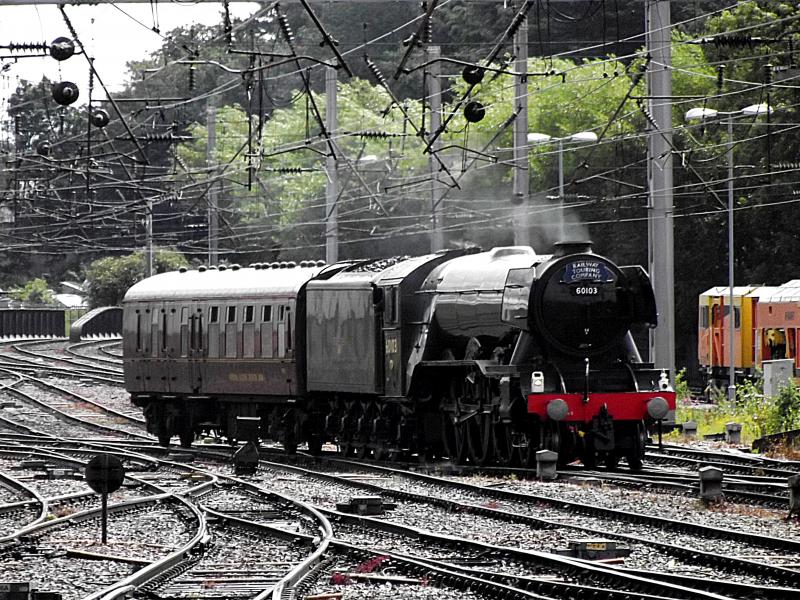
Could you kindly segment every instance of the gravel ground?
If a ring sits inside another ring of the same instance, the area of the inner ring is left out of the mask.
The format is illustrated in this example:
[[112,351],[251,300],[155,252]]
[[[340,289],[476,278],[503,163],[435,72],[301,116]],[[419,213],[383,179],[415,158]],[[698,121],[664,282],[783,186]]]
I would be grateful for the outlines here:
[[[534,502],[515,502],[497,501],[478,492],[467,492],[419,482],[400,476],[376,477],[374,473],[347,472],[348,479],[360,479],[383,487],[487,507],[547,520],[554,527],[542,529],[483,516],[452,512],[429,505],[401,501],[381,518],[396,523],[440,534],[462,537],[475,541],[549,553],[568,546],[569,540],[601,537],[608,532],[631,536],[643,541],[652,540],[704,551],[743,557],[763,556],[768,553],[762,547],[730,541],[702,539],[692,535],[665,532],[658,528],[580,515]],[[342,484],[304,478],[298,475],[269,470],[258,474],[262,485],[271,485],[277,490],[320,507],[335,510],[336,504],[352,497],[371,493]],[[625,559],[625,567],[648,570],[662,570],[724,579],[729,576],[728,572],[683,561],[644,543],[630,543],[632,554]],[[351,530],[343,531],[336,525],[335,534],[365,547],[402,552],[413,555],[425,550],[409,539],[402,539],[399,545],[384,546],[384,533],[358,531],[356,540],[349,538]],[[616,509],[630,512],[641,511],[644,505],[650,509],[645,496],[626,490],[614,490],[618,492]],[[560,494],[561,483],[547,483],[555,497],[570,501],[569,490]],[[739,576],[740,580],[756,584],[769,583],[763,578]],[[494,487],[507,485],[504,481],[483,479],[482,483]],[[590,529],[595,532],[555,527],[560,523]],[[787,561],[800,562],[800,558],[783,552]],[[690,506],[699,516],[702,512],[702,504]],[[589,492],[602,496],[603,489],[593,488]],[[579,486],[568,486],[582,493],[587,492]]]
[[59,437],[83,439],[87,437],[113,439],[117,439],[121,436],[94,430],[82,425],[67,422],[55,415],[45,411],[35,403],[18,398],[0,390],[0,403],[7,404],[3,409],[3,417],[38,431],[46,432],[51,435]]
[[102,406],[129,416],[138,420],[143,420],[141,408],[132,405],[129,394],[122,387],[98,382],[92,382],[76,379],[53,377],[42,377],[42,381],[52,385],[60,387],[92,401]]
[[36,534],[38,543],[59,550],[76,549],[91,552],[96,552],[118,556],[152,561],[181,547],[195,534],[196,524],[193,520],[188,522],[184,509],[172,503],[127,510],[123,512],[110,512],[108,516],[108,544],[104,546],[100,543],[100,533],[101,529],[99,517],[74,523],[68,523]]
[[[454,589],[446,587],[438,587],[423,579],[419,579],[413,576],[408,578],[419,582],[415,583],[398,582],[397,579],[404,577],[403,573],[399,572],[390,565],[386,567],[378,561],[355,562],[339,557],[313,585],[305,592],[305,596],[321,594],[342,594],[342,598],[349,600],[480,600],[487,597],[471,590]],[[375,575],[377,579],[367,582],[355,581],[348,574],[368,571],[368,575]],[[378,563],[377,568],[371,569],[369,565]]]
[[[34,383],[25,382],[16,387],[17,390],[66,414],[85,421],[131,433],[141,435],[145,433],[144,424],[132,423],[127,419],[110,414],[101,408],[75,398],[62,394],[55,390],[48,389]],[[91,396],[88,400],[95,400]]]
[[90,561],[69,559],[57,556],[43,559],[27,560],[23,554],[19,559],[2,556],[2,572],[0,572],[0,582],[11,582],[30,581],[32,587],[40,591],[53,591],[62,594],[64,600],[77,600],[105,588],[130,575],[135,567],[122,563],[110,561]]

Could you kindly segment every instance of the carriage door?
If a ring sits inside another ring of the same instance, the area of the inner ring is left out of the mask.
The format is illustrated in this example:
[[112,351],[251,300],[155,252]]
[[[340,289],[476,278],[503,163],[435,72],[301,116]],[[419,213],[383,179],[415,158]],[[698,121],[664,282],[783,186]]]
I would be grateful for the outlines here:
[[711,365],[717,367],[726,365],[725,364],[727,354],[723,346],[723,342],[725,326],[725,321],[723,315],[728,309],[719,295],[712,298],[711,311],[711,329],[710,333],[711,343]]
[[399,289],[396,285],[384,288],[383,336],[384,358],[384,395],[389,396],[403,396],[403,390],[401,340],[399,321],[400,308],[399,303]]
[[202,306],[193,302],[188,308],[187,337],[187,368],[191,391],[196,394],[202,392],[202,366],[207,353],[207,345],[208,336],[206,320]]

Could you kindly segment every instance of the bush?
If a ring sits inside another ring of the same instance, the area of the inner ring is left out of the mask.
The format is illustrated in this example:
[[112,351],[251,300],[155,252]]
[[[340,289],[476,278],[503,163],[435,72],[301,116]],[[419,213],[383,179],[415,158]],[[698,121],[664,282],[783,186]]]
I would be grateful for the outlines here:
[[27,282],[21,289],[17,289],[10,292],[10,296],[14,299],[30,305],[51,305],[55,303],[55,297],[53,293],[49,288],[47,282],[41,278],[37,278]]
[[[127,290],[133,285],[145,277],[145,257],[143,252],[139,251],[126,256],[105,258],[94,261],[88,268],[86,276],[88,284],[89,302],[90,307],[109,306],[115,306],[120,304]],[[177,269],[188,264],[184,256],[176,251],[158,250],[154,256],[154,266],[156,273],[160,273]]]
[[[745,381],[736,386],[736,400],[730,401],[723,395],[717,397],[715,404],[703,407],[690,405],[682,396],[679,400],[676,420],[680,423],[693,419],[698,425],[698,433],[702,435],[724,432],[726,423],[733,421],[742,424],[742,436],[744,440],[751,441],[762,436],[800,428],[800,389],[793,380],[782,386],[778,395],[769,397],[763,395],[763,380],[759,378],[753,381]],[[676,389],[678,385],[676,377]]]

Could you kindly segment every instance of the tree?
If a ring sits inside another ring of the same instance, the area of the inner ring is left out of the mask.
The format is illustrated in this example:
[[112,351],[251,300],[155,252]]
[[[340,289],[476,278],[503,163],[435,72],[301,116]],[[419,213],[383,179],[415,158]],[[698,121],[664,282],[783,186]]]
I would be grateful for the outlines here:
[[[145,278],[145,256],[143,252],[138,251],[128,255],[117,257],[107,257],[94,261],[87,270],[86,277],[88,285],[88,300],[91,308],[103,306],[114,306],[119,305],[128,289],[137,282]],[[175,270],[188,264],[184,256],[177,252],[169,250],[157,250],[154,254],[154,266],[157,273]]]
[[27,282],[21,289],[17,289],[10,292],[11,297],[15,300],[31,305],[52,305],[55,301],[55,296],[45,280],[41,278],[36,278]]

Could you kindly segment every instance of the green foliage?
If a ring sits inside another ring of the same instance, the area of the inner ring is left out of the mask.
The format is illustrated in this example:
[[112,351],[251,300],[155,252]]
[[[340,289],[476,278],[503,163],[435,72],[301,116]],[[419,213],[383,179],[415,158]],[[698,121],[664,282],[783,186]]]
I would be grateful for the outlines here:
[[[126,256],[105,258],[94,261],[87,270],[86,276],[88,284],[89,304],[91,308],[102,306],[114,306],[120,304],[127,289],[145,277],[145,256],[143,252],[138,251]],[[157,250],[154,255],[154,268],[157,273],[175,270],[188,264],[183,255],[177,252],[168,250]]]
[[754,381],[744,381],[737,386],[735,401],[729,401],[724,396],[724,392],[720,392],[715,404],[702,407],[689,405],[684,401],[679,403],[676,418],[679,423],[691,420],[697,422],[699,435],[724,432],[726,422],[737,422],[742,424],[742,438],[749,441],[770,434],[800,428],[800,387],[792,380],[782,387],[776,396],[765,397],[763,393],[763,382],[759,379]]
[[10,296],[14,299],[30,305],[49,305],[55,303],[55,298],[53,293],[49,288],[47,282],[41,278],[36,278],[27,282],[22,288],[11,291]]
[[677,373],[675,377],[675,389],[677,401],[680,402],[689,400],[691,396],[686,378],[686,369],[684,368]]

